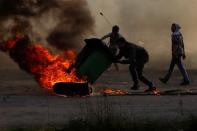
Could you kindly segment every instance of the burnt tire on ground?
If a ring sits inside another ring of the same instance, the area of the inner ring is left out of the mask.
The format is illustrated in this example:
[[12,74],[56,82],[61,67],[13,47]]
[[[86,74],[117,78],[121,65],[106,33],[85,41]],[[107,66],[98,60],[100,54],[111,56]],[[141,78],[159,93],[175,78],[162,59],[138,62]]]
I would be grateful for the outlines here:
[[91,92],[90,87],[89,89],[88,83],[66,83],[62,82],[60,83],[56,83],[53,88],[53,89],[56,94],[68,96],[86,96],[90,94]]

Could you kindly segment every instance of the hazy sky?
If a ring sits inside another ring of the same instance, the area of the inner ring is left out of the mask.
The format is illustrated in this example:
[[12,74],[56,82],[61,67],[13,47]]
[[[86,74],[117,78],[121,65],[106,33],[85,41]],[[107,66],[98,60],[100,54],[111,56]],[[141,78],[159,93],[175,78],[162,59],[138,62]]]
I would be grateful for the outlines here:
[[152,62],[156,62],[161,61],[161,57],[166,63],[169,61],[171,53],[171,49],[170,37],[171,33],[170,31],[170,27],[173,22],[179,23],[181,25],[185,43],[187,55],[188,55],[187,64],[189,67],[193,67],[193,65],[197,66],[197,61],[194,56],[197,56],[197,48],[196,43],[197,39],[196,34],[197,36],[197,16],[196,11],[197,13],[197,0],[88,0],[89,5],[93,16],[96,20],[96,35],[100,37],[110,31],[111,29],[110,25],[99,15],[99,12],[103,12],[108,19],[112,24],[117,24],[121,27],[121,32],[128,40],[139,44],[144,46],[150,53]]
[[[87,0],[91,11],[91,13],[96,22],[95,27],[95,34],[89,35],[89,37],[101,37],[107,33],[111,31],[111,26],[115,24],[119,25],[121,29],[120,33],[130,41],[141,45],[145,47],[149,51],[151,58],[150,57],[149,67],[154,67],[160,63],[164,63],[162,68],[167,68],[168,64],[170,60],[171,52],[170,31],[170,27],[173,22],[177,22],[181,25],[184,38],[187,56],[187,67],[193,67],[197,68],[197,60],[194,58],[197,57],[197,48],[196,44],[197,38],[197,16],[196,11],[197,13],[197,0]],[[110,21],[111,25],[105,21],[105,19],[98,13],[103,12],[105,16]],[[7,57],[3,56],[0,53],[0,58],[4,61]]]

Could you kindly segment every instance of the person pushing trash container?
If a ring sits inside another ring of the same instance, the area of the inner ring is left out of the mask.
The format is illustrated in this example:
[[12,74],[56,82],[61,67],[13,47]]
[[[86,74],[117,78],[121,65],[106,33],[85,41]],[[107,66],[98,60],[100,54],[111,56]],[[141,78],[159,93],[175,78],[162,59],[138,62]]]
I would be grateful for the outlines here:
[[[149,87],[146,91],[145,89],[146,92],[151,91],[156,91],[156,88],[153,83],[143,76],[143,72],[144,66],[149,60],[149,56],[147,52],[144,48],[139,46],[132,43],[130,43],[123,38],[121,38],[116,42],[118,42],[119,54],[117,56],[117,62],[123,64],[128,64],[130,65],[129,68],[131,74],[134,82],[133,86],[130,88],[133,90],[138,90],[140,88],[138,79],[148,86]],[[123,56],[124,58],[125,56],[125,60],[121,60]]]
[[168,72],[164,78],[159,78],[160,81],[166,84],[170,78],[175,66],[176,65],[177,65],[183,77],[183,81],[180,85],[184,86],[185,85],[189,85],[190,83],[190,81],[187,73],[183,64],[182,60],[186,58],[184,45],[183,36],[181,32],[180,31],[181,27],[178,24],[174,23],[173,23],[171,27],[172,35],[171,34],[172,46],[172,58],[170,66]]
[[[112,27],[112,32],[102,37],[101,40],[106,40],[104,39],[110,38],[109,43],[109,48],[112,53],[112,54],[116,55],[116,54],[118,50],[118,48],[117,50],[118,46],[117,43],[118,39],[122,37],[119,33],[119,27],[116,25]],[[115,65],[116,70],[119,70],[119,68],[117,64],[115,62],[114,66]]]

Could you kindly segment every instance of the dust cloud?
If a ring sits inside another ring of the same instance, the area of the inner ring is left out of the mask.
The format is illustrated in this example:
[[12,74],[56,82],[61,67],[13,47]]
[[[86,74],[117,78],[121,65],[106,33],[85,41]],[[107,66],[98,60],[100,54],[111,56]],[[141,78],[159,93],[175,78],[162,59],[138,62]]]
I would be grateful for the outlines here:
[[[184,37],[187,58],[186,63],[187,68],[197,68],[197,61],[195,58],[197,55],[197,47],[195,44],[197,40],[196,33],[197,35],[197,17],[196,13],[197,1],[195,0],[172,0],[118,0],[88,0],[92,13],[96,20],[96,32],[99,37],[111,31],[111,26],[115,24],[119,25],[121,30],[120,33],[130,41],[136,43],[145,47],[149,52],[151,57],[149,62],[148,67],[153,68],[164,69],[168,68],[168,65],[170,61],[171,53],[171,42],[170,38],[171,36],[170,27],[173,22],[179,23],[182,27],[181,32],[183,33]],[[102,11],[111,23],[111,25],[106,22],[103,17],[98,14]]]

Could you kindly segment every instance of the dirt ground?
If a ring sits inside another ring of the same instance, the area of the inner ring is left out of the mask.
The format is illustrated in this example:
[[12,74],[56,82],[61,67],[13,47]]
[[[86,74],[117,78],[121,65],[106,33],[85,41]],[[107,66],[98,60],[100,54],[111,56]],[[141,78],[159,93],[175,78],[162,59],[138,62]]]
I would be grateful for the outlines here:
[[[97,90],[104,88],[122,89],[130,91],[129,88],[132,84],[131,78],[127,69],[123,69],[118,72],[114,71],[110,71],[106,72],[102,75],[94,86],[94,93],[91,97],[81,98],[67,98],[51,95],[46,91],[39,87],[39,86],[35,81],[32,76],[20,70],[12,61],[7,59],[7,56],[3,56],[6,60],[3,60],[0,64],[0,128],[15,127],[37,126],[56,125],[62,125],[67,121],[73,119],[85,117],[87,115],[91,116],[100,112],[100,111],[113,112],[114,114],[133,118],[134,119],[159,118],[160,119],[172,119],[189,117],[191,115],[197,115],[197,96],[193,95],[181,96],[183,95],[163,96],[139,96],[135,95],[125,96],[107,96],[97,95]],[[181,77],[179,72],[175,72],[171,80],[168,85],[164,85],[158,81],[158,77],[162,76],[166,71],[160,71],[146,70],[145,73],[150,79],[154,81],[155,85],[162,91],[187,88],[196,91],[197,79],[196,81],[197,71],[193,70],[189,71],[192,84],[187,87],[180,87]],[[141,83],[142,87],[138,92],[142,92],[147,88]]]

